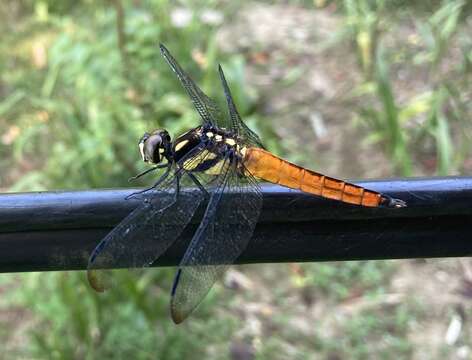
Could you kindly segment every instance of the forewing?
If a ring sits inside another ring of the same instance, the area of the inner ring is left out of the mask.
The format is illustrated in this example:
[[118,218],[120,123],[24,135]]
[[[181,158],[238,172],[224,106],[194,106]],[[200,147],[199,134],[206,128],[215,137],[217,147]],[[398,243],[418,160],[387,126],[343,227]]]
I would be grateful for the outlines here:
[[258,135],[251,130],[242,120],[237,109],[231,94],[229,87],[225,78],[224,73],[220,64],[218,68],[219,72],[220,78],[224,91],[227,103],[231,125],[231,130],[247,141],[252,145],[262,148],[264,147]]
[[262,196],[256,180],[250,176],[246,178],[247,183],[243,184],[236,170],[236,165],[231,163],[227,160],[229,165],[225,172],[220,175],[213,191],[203,219],[188,248],[177,272],[172,291],[171,312],[174,322],[180,323],[195,309],[208,292],[214,283],[239,256],[247,246],[256,225],[262,204]]
[[160,44],[161,53],[174,72],[176,74],[182,85],[191,99],[196,109],[204,123],[208,124],[221,126],[222,117],[222,113],[217,104],[202,91],[182,68],[164,45]]
[[[198,188],[186,191],[182,190],[176,201],[175,194],[176,182],[178,177],[183,181],[187,175],[184,170],[178,169],[174,176],[170,176],[151,194],[145,195],[142,203],[114,228],[96,247],[89,258],[88,269],[88,276],[89,282],[94,289],[101,292],[112,286],[111,271],[103,269],[120,268],[138,268],[150,265],[177,239],[192,217],[205,195]],[[205,157],[199,156],[205,148],[202,146],[197,148],[188,155],[189,163],[204,161]]]
[[90,257],[88,267],[88,278],[91,285],[94,289],[101,292],[112,286],[112,278],[109,270],[101,269],[120,268],[138,268],[150,265],[175,241],[192,217],[203,197],[200,191],[181,192],[176,202],[174,202],[175,177],[169,177],[153,196],[147,196],[141,204],[113,229],[97,246]]

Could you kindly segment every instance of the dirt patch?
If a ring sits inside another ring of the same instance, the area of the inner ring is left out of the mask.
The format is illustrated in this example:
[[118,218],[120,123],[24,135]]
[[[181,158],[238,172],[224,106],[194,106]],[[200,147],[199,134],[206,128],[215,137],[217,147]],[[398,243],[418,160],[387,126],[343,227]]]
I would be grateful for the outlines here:
[[224,51],[234,53],[245,53],[248,59],[247,82],[259,92],[262,102],[261,111],[273,125],[289,157],[304,165],[334,176],[345,178],[382,177],[392,175],[393,169],[379,146],[366,142],[366,127],[354,126],[350,92],[361,82],[354,50],[346,43],[326,49],[326,44],[340,29],[342,17],[327,10],[311,10],[292,6],[251,4],[241,10],[233,22],[218,33],[219,45]]

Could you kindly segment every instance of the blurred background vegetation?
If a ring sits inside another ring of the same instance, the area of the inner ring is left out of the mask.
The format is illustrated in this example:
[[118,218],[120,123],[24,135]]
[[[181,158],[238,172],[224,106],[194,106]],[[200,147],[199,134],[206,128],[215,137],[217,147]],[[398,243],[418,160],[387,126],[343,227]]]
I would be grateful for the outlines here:
[[[343,178],[469,174],[472,169],[471,133],[472,6],[465,1],[339,0],[239,2],[223,1],[112,0],[108,1],[5,0],[0,3],[0,188],[4,191],[126,187],[128,178],[143,169],[136,145],[143,131],[165,126],[174,136],[198,123],[197,115],[170,70],[160,57],[157,44],[163,42],[208,94],[222,100],[215,64],[222,63],[240,111],[247,123],[261,135],[270,150],[310,168]],[[167,312],[172,269],[149,270],[138,280],[125,272],[116,272],[122,287],[99,296],[90,289],[82,272],[2,275],[0,279],[0,340],[4,359],[171,359],[194,358],[229,359],[468,359],[472,357],[471,317],[472,269],[469,260],[414,260],[307,264],[236,266],[212,291],[188,322],[176,328]]]

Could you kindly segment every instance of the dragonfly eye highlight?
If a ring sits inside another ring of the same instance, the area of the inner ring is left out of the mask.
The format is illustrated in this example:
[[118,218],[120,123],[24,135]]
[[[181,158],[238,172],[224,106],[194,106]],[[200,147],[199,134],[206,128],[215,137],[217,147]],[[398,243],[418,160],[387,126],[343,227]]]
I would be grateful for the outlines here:
[[139,142],[138,145],[139,151],[141,155],[143,161],[146,162],[146,157],[144,151],[144,145],[147,139],[149,138],[150,134],[146,132],[142,137]]

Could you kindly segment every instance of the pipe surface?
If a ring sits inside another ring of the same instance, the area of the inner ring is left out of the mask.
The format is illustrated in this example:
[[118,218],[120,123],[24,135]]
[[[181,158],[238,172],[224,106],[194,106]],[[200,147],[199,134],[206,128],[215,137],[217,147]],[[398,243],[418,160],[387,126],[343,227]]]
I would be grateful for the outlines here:
[[[408,206],[400,209],[376,208],[365,208],[320,198],[274,185],[262,185],[264,202],[259,221],[252,239],[236,263],[295,262],[339,260],[445,257],[469,256],[472,252],[472,242],[470,238],[472,219],[472,177],[449,177],[444,178],[355,181],[359,185],[406,201]],[[120,189],[26,193],[9,193],[0,195],[0,272],[44,271],[49,270],[85,270],[90,252],[110,230],[140,203],[137,199],[125,200],[125,197],[138,189]],[[159,266],[178,265],[197,226],[202,214],[201,210],[174,244],[154,265]]]

